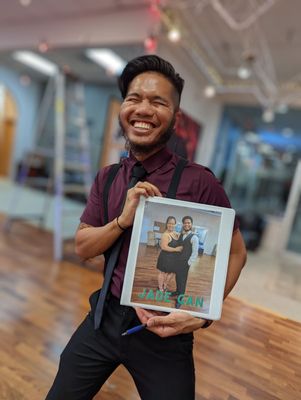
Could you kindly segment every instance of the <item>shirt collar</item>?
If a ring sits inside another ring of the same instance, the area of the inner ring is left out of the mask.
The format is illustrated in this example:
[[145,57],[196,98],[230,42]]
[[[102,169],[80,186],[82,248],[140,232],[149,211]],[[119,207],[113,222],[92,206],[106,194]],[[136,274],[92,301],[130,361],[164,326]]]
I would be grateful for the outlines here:
[[[171,160],[173,154],[165,145],[165,147],[161,149],[157,152],[143,161],[141,162],[143,166],[149,175],[150,174],[160,168]],[[137,160],[134,155],[130,151],[129,157],[131,164],[134,165],[137,161]]]

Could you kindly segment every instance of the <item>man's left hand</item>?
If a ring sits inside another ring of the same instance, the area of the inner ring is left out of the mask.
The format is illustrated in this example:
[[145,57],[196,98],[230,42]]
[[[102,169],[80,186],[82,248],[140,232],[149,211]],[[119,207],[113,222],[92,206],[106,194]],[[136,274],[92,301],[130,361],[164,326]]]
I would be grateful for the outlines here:
[[188,333],[192,332],[200,328],[205,324],[206,320],[194,317],[186,312],[180,311],[172,312],[168,314],[159,313],[155,311],[142,309],[137,307],[136,312],[141,322],[147,325],[147,329],[161,337],[165,337],[172,336],[179,334]]

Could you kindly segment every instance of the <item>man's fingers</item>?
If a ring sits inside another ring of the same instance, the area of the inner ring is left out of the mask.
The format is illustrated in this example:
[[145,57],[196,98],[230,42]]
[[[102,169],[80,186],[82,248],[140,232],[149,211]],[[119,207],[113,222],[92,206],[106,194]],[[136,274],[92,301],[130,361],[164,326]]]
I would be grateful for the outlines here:
[[166,326],[166,325],[170,326],[175,323],[175,322],[174,318],[169,315],[164,315],[166,316],[153,316],[153,317],[149,319],[147,323],[148,327],[162,326]]
[[155,311],[153,310],[147,310],[139,307],[135,307],[135,310],[137,315],[141,322],[146,324],[147,323],[149,319],[159,315],[164,315],[164,313]]
[[158,196],[162,197],[162,195],[158,188],[154,185],[148,182],[138,182],[135,186],[134,188],[141,188],[145,189],[148,195],[151,196]]

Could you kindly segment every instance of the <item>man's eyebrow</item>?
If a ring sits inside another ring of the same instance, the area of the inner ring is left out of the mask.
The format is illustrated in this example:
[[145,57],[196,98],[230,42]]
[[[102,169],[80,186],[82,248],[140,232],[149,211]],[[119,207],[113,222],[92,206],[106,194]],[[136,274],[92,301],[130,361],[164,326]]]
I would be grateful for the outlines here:
[[[162,101],[166,103],[168,103],[168,100],[166,98],[156,95],[150,97],[152,101],[153,100],[158,100]],[[127,93],[126,97],[134,96],[135,97],[141,97],[141,95],[139,93],[135,92],[130,92],[128,93]]]
[[131,96],[133,96],[140,97],[139,93],[135,92],[131,92],[127,93],[126,97]]

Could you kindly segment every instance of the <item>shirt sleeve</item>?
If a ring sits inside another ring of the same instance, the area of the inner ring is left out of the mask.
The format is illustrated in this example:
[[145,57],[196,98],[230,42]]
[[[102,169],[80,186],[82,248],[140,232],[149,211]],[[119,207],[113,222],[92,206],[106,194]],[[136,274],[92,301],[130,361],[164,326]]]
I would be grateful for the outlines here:
[[105,168],[97,173],[97,174],[92,185],[86,206],[80,218],[81,222],[95,227],[103,225],[103,212],[102,207],[103,209],[102,202],[103,202],[102,198],[103,184],[105,177],[107,173],[107,168]]
[[188,261],[189,267],[195,261],[196,261],[198,255],[198,251],[199,241],[197,235],[194,234],[191,238],[192,249],[192,253]]

